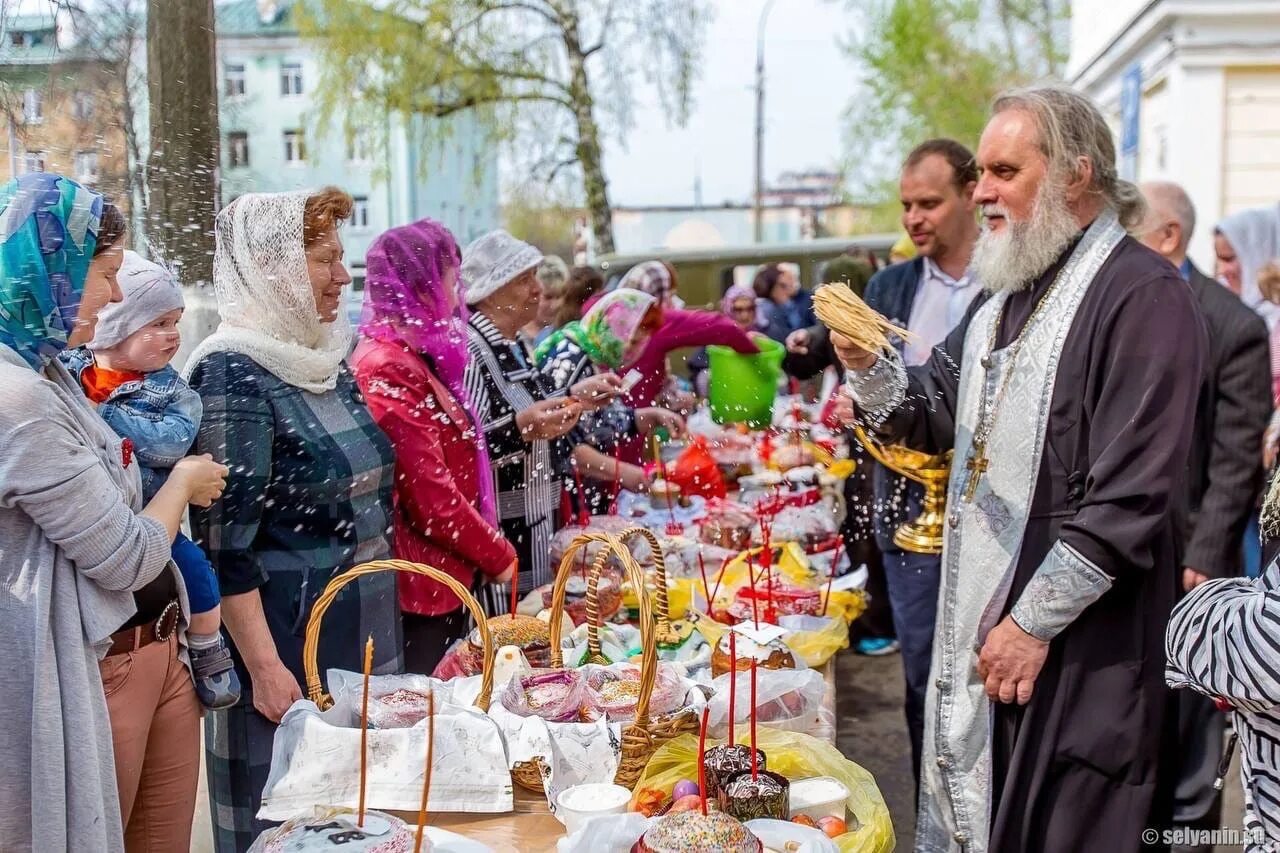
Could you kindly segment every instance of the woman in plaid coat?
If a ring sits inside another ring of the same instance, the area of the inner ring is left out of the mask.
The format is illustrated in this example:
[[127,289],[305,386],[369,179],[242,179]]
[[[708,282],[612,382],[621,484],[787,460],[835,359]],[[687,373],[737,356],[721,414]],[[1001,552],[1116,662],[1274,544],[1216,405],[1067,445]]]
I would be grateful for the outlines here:
[[[342,290],[351,280],[343,264],[337,225],[351,214],[352,198],[338,189],[315,193],[247,194],[233,201],[217,218],[214,278],[222,324],[189,358],[190,384],[201,396],[205,411],[195,453],[209,453],[231,469],[224,498],[208,510],[192,513],[193,538],[204,548],[219,576],[224,618],[243,692],[240,704],[206,718],[206,754],[216,850],[244,851],[268,824],[256,819],[271,759],[274,732],[281,715],[301,696],[303,635],[313,604],[332,578],[355,565],[389,556],[394,456],[390,444],[371,417],[344,361],[353,336],[340,307]],[[373,635],[375,673],[401,670],[400,618],[394,575],[382,572],[347,585],[327,612],[318,655],[321,672],[331,667],[360,671],[365,637]]]

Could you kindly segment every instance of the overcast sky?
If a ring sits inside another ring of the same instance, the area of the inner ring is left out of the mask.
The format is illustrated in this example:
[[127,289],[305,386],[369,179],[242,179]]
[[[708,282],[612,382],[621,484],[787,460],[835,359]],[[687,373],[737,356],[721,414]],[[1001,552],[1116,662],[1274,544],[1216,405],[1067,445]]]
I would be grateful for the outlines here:
[[[645,92],[627,148],[611,143],[606,152],[606,167],[614,204],[692,204],[695,173],[700,165],[703,203],[749,200],[753,182],[754,81],[757,23],[764,0],[714,0],[718,13],[709,28],[702,73],[688,127],[669,130],[653,97]],[[767,183],[780,172],[811,167],[836,167],[842,156],[842,114],[857,86],[852,65],[837,43],[849,33],[854,17],[841,2],[822,0],[777,0],[770,14],[765,40],[766,85],[764,174]]]
[[[615,205],[693,204],[695,175],[700,169],[703,203],[749,202],[753,182],[754,82],[757,24],[764,0],[711,0],[717,12],[708,30],[701,75],[687,127],[669,128],[653,92],[640,82],[637,87],[636,124],[625,149],[615,139],[607,142],[605,164]],[[766,35],[765,180],[767,184],[782,171],[837,166],[842,156],[842,115],[857,86],[852,66],[837,42],[848,35],[855,18],[839,0],[776,0],[769,17]],[[0,0],[0,8],[9,13],[48,10],[57,4],[51,0]]]

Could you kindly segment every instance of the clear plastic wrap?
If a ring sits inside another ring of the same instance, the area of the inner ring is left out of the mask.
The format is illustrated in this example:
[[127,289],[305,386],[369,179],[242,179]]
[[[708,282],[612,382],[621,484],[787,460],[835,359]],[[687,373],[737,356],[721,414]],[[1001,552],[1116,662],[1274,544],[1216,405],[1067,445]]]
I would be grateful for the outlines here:
[[806,506],[787,506],[780,510],[772,519],[771,540],[777,542],[796,542],[807,552],[811,552],[820,546],[827,544],[839,532],[834,514],[827,504],[819,500]]
[[[479,689],[478,680],[469,678],[444,681],[420,674],[371,675],[368,717],[370,727],[377,729],[409,728],[427,717],[427,695],[434,694],[437,707],[449,701],[463,706],[472,704]],[[326,675],[335,709],[345,709],[352,718],[358,720],[363,697],[363,674],[344,670],[330,669]]]
[[[593,667],[585,679],[583,713],[585,719],[592,720],[604,716],[611,722],[628,722],[634,719],[639,692],[641,670],[639,664],[621,663],[603,667]],[[681,708],[685,703],[687,689],[680,672],[670,664],[659,663],[653,691],[650,698],[649,713],[654,716],[666,714]]]
[[699,539],[705,543],[736,551],[740,551],[749,547],[753,530],[756,525],[756,519],[749,509],[741,505],[727,501],[714,500],[708,502],[706,515],[699,526]]
[[515,677],[501,695],[501,701],[504,707],[513,714],[523,717],[538,717],[551,722],[574,722],[579,720],[584,700],[584,675],[582,671],[569,669],[544,669],[525,675]]
[[[757,726],[804,733],[828,741],[834,733],[834,713],[823,706],[826,684],[822,672],[812,669],[757,669]],[[710,710],[708,724],[709,736],[719,738],[727,737],[730,673],[714,678],[712,683],[713,695],[708,704]],[[736,723],[735,730],[739,743],[747,735],[750,707],[750,672],[738,671],[736,683],[735,711]]]

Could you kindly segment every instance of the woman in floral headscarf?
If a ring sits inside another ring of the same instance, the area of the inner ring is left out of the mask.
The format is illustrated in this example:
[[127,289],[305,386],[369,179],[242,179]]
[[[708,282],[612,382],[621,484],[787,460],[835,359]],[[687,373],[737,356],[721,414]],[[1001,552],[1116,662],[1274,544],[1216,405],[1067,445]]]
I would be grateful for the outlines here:
[[[591,306],[580,321],[571,322],[548,337],[534,352],[538,369],[554,390],[567,389],[583,379],[607,370],[615,371],[634,360],[644,348],[654,330],[662,324],[663,311],[660,300],[640,290],[620,289],[607,294]],[[666,409],[651,407],[633,409],[616,400],[596,412],[584,414],[572,436],[579,442],[573,457],[588,477],[599,480],[617,480],[623,488],[635,491],[645,489],[646,481],[640,467],[625,463],[618,465],[611,456],[620,441],[630,436],[643,435],[664,426],[671,435],[682,434],[684,427],[682,419]]]
[[[352,366],[371,413],[396,449],[393,556],[443,569],[469,589],[477,579],[501,583],[509,582],[517,553],[498,528],[492,473],[483,434],[476,429],[476,416],[463,386],[467,354],[466,310],[461,301],[458,272],[462,257],[452,234],[437,221],[426,219],[385,232],[368,250],[362,340],[352,358]],[[450,644],[467,633],[467,612],[457,597],[442,584],[420,576],[404,575],[399,578],[406,672],[431,673]]]
[[[0,552],[0,647],[5,650],[4,687],[0,694],[0,847],[6,850],[78,850],[113,853],[126,849],[105,683],[112,681],[107,662],[125,663],[114,672],[149,680],[178,656],[181,608],[162,599],[168,633],[144,651],[100,659],[140,634],[131,625],[160,630],[146,593],[159,585],[183,599],[180,577],[168,571],[171,545],[189,501],[207,504],[221,491],[225,469],[203,458],[181,459],[164,486],[144,509],[140,473],[128,447],[102,420],[55,355],[92,339],[99,309],[123,298],[115,279],[123,259],[124,216],[98,194],[56,174],[33,173],[0,186],[0,348]],[[129,850],[161,838],[161,850],[188,847],[198,768],[198,705],[188,677],[184,729],[168,731],[168,815],[153,815],[157,823],[186,823],[175,835],[160,827],[149,840],[130,822]],[[138,790],[133,810],[146,810],[150,795]]]

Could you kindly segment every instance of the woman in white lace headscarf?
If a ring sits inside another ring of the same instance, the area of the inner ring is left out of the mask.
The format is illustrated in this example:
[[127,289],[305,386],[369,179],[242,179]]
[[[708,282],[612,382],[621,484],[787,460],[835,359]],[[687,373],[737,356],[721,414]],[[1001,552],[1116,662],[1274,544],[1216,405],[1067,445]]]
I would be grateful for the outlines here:
[[[344,363],[352,335],[341,305],[342,289],[350,283],[337,226],[351,214],[352,198],[331,187],[314,193],[248,194],[232,202],[217,218],[214,278],[222,324],[190,357],[191,384],[201,396],[205,410],[196,447],[231,468],[225,495],[213,509],[192,513],[193,538],[203,546],[219,576],[224,615],[245,700],[206,723],[206,747],[216,846],[219,851],[244,850],[268,824],[255,820],[267,779],[276,722],[301,693],[303,632],[314,602],[331,578],[359,563],[388,556],[391,518],[393,457],[391,445],[372,420]],[[359,671],[366,636],[373,633],[376,672],[400,669],[400,619],[394,576],[378,573],[347,586],[326,615],[318,657],[328,667]]]

